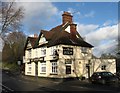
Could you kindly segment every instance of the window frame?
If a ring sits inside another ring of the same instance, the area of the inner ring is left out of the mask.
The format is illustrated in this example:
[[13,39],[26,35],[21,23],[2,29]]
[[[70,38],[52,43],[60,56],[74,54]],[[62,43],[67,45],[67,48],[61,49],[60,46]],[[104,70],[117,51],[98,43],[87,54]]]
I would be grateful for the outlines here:
[[58,74],[58,66],[57,62],[51,62],[52,66],[51,67],[51,74]]
[[28,50],[28,58],[31,58],[32,56],[32,50],[30,50],[32,49]]
[[88,53],[88,48],[86,47],[81,47],[81,52],[84,53]]
[[41,47],[41,56],[46,56],[46,47]]
[[46,73],[46,63],[41,63],[40,68],[40,73]]
[[107,65],[106,67],[106,65],[102,65],[101,68],[101,70],[106,70]]
[[32,70],[32,64],[30,63],[26,64],[28,65],[28,72],[31,72]]

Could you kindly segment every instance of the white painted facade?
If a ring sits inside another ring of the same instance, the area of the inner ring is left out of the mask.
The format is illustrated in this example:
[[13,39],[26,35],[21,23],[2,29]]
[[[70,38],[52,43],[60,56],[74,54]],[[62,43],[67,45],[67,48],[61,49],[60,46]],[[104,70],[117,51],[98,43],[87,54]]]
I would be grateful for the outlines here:
[[[90,74],[91,76],[93,72],[105,71],[109,71],[113,73],[116,73],[116,64],[115,59],[98,59],[92,58],[92,49],[90,48],[84,48],[79,46],[63,45],[55,45],[57,46],[47,47],[42,47],[34,49],[28,50],[25,51],[24,61],[25,65],[25,75],[37,76],[42,77],[62,78],[73,77],[78,77],[83,76],[87,78],[88,78],[88,70],[86,66],[88,64],[90,64]],[[66,47],[73,48],[73,55],[64,55],[63,52],[63,47]],[[66,74],[66,71],[67,67],[70,67],[70,74]],[[54,51],[56,50],[59,55],[59,56],[54,55]],[[102,70],[102,66],[106,65],[105,69]],[[48,42],[45,39],[44,43]],[[33,59],[35,60],[32,61],[32,59]],[[37,68],[36,66],[37,63]],[[30,61],[31,58],[31,62]],[[40,43],[41,45],[41,42]]]

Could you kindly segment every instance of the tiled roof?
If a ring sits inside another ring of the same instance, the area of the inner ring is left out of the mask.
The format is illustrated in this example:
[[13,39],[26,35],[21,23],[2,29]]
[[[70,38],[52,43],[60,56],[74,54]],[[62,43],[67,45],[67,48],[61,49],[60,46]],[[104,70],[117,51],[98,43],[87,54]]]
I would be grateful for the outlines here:
[[71,38],[70,33],[69,33],[65,31],[61,31],[56,33],[55,33],[51,40],[49,41],[48,46],[52,46],[60,44],[71,45],[73,45],[85,47],[92,47],[90,48],[94,47],[92,45],[88,43],[83,40],[79,34],[80,37],[79,38],[75,37],[77,38]]
[[33,48],[38,38],[34,37],[28,37],[32,46]]
[[34,48],[36,41],[37,43],[38,38],[36,37],[28,37],[26,42],[25,49],[27,48],[27,45],[29,41],[30,41],[32,48]]
[[[56,27],[51,29],[50,31],[43,30],[42,29],[38,38],[34,37],[28,37],[27,39],[27,43],[29,40],[32,46],[32,48],[39,47],[41,46],[38,46],[38,43],[41,35],[43,34],[48,42],[47,47],[48,45],[48,47],[57,45],[62,44],[69,45],[73,45],[85,47],[89,47],[92,48],[93,46],[85,41],[83,39],[77,31],[77,34],[79,38],[75,37],[77,38],[71,38],[71,34],[66,31],[65,32],[63,28],[62,30],[62,25],[58,25],[60,26],[56,26]],[[27,47],[26,45],[25,49]]]
[[[77,34],[79,38],[77,38],[77,37],[73,39],[73,37],[72,39],[70,35],[72,35],[66,31],[65,32],[62,28],[62,25],[60,25],[56,27],[51,29],[50,31],[41,30],[41,34],[43,34],[47,40],[48,42],[48,47],[60,44],[71,45],[81,46],[84,47],[88,47],[92,48],[93,46],[85,41],[83,39],[77,31]],[[39,37],[40,39],[40,36]]]

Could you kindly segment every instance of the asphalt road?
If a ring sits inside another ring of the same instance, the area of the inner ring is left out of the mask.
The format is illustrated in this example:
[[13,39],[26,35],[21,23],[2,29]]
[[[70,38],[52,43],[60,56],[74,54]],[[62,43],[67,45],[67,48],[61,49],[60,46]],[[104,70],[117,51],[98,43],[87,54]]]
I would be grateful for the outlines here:
[[73,80],[68,81],[60,82],[56,80],[42,79],[44,78],[30,77],[30,78],[25,76],[17,75],[13,75],[6,71],[3,71],[2,76],[2,84],[0,84],[1,87],[2,85],[2,91],[6,93],[6,92],[21,91],[27,92],[30,91],[40,91],[44,93],[51,93],[55,92],[55,93],[59,91],[59,92],[62,91],[69,92],[74,91],[76,92],[81,91],[89,93],[90,92],[98,92],[98,91],[102,92],[102,91],[111,93],[115,92],[113,93],[120,93],[120,85],[108,85],[92,84],[90,83],[85,81]]

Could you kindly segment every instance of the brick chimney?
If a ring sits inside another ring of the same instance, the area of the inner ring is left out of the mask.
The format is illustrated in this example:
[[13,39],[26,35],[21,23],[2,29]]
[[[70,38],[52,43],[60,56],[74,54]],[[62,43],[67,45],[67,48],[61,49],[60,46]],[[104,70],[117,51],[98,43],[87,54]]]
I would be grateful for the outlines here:
[[75,39],[76,37],[77,32],[76,29],[77,24],[72,24],[74,23],[70,24],[70,35],[72,39]]
[[38,34],[34,34],[34,37],[37,38],[38,36]]
[[72,17],[71,13],[63,11],[65,12],[62,14],[62,21],[64,25],[66,22],[69,22],[70,24],[73,23],[72,19],[73,15]]
[[72,17],[71,13],[67,12],[64,12],[62,15],[62,20],[64,25],[67,21],[70,25],[70,37],[73,39],[77,38],[76,37],[76,32],[77,34],[76,28],[77,24],[74,24],[72,19],[73,15]]

